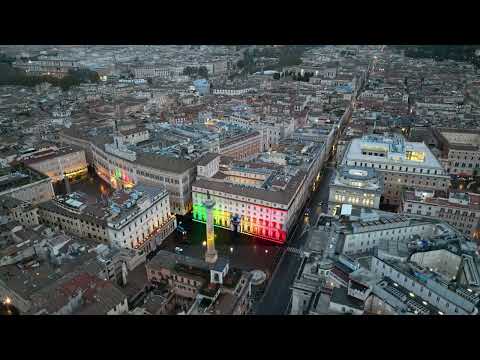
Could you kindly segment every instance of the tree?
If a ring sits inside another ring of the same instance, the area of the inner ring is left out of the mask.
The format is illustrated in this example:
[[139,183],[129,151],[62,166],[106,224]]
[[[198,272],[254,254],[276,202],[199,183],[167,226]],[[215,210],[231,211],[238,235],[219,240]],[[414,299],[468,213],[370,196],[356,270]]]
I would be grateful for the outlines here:
[[198,69],[197,74],[203,78],[208,78],[208,69],[204,66],[200,66]]
[[192,76],[197,74],[197,68],[188,66],[186,67],[185,67],[183,71],[183,75]]
[[68,72],[68,76],[70,76],[74,79],[79,81],[80,82],[99,82],[100,78],[98,73],[89,69],[80,69],[76,70],[71,70]]
[[479,47],[479,45],[424,45],[420,46],[416,45],[402,45],[400,46],[394,46],[394,49],[403,50],[405,56],[415,58],[432,58],[438,61],[449,60],[447,59],[458,61],[469,61],[473,63],[474,53]]
[[15,60],[15,58],[9,56],[3,53],[0,53],[0,63],[12,64]]

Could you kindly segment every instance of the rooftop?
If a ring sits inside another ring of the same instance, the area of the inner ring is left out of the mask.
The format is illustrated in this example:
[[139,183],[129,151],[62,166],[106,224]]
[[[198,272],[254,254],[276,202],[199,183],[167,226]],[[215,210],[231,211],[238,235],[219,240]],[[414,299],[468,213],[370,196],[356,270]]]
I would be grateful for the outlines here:
[[[367,161],[377,163],[395,164],[416,167],[426,167],[440,170],[443,174],[443,169],[439,162],[425,143],[406,142],[403,138],[396,136],[375,136],[371,135],[358,138],[352,140],[346,154],[345,158],[352,161]],[[376,152],[378,156],[374,156]]]
[[279,203],[285,205],[289,205],[294,198],[294,196],[305,178],[305,172],[300,170],[294,175],[289,178],[280,190],[277,190],[273,187],[269,188],[252,186],[248,186],[240,184],[212,179],[199,178],[193,183],[193,187],[213,191],[217,191],[235,195],[259,199],[262,200],[273,203]]
[[363,310],[364,308],[364,303],[360,300],[355,298],[348,295],[348,291],[347,288],[343,287],[334,287],[332,291],[331,300],[330,298],[330,303],[334,303],[344,305],[359,310]]
[[[442,196],[440,192],[431,193],[423,192],[420,190],[409,189],[403,193],[403,197],[404,201],[412,201],[425,203],[448,208],[452,208],[461,210],[476,211],[480,211],[480,195],[475,193],[452,193],[451,192],[449,198]],[[460,194],[464,195],[460,197]]]
[[12,168],[4,168],[3,171],[0,171],[0,193],[29,184],[39,181],[44,180],[49,178],[31,169],[26,168],[20,165],[18,165]]
[[32,154],[25,158],[22,162],[27,165],[30,165],[41,162],[51,159],[78,152],[84,151],[75,147],[70,146],[58,149],[49,149],[37,152]]
[[337,173],[335,177],[331,181],[330,185],[353,187],[365,190],[378,191],[380,192],[383,191],[383,178],[379,176],[375,169],[366,167],[355,167],[343,166]]

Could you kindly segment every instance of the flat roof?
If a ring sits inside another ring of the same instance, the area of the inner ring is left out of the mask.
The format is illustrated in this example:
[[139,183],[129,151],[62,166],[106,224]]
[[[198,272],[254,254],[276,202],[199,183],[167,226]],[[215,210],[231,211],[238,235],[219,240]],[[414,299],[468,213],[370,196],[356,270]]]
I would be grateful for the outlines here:
[[82,152],[85,150],[72,146],[61,148],[57,150],[51,149],[35,153],[33,153],[31,158],[28,158],[22,161],[24,164],[28,165],[37,163],[65,155],[78,152]]
[[305,172],[301,170],[289,180],[284,190],[270,190],[262,188],[258,188],[251,186],[246,186],[238,184],[216,181],[202,178],[195,181],[192,186],[203,189],[213,191],[217,191],[240,196],[253,198],[269,202],[282,204],[285,205],[289,205],[298,189],[301,185],[305,177]]
[[348,295],[348,291],[347,288],[343,287],[337,288],[339,287],[334,287],[336,288],[333,288],[331,297],[330,302],[331,302],[348,306],[359,310],[363,310],[364,308],[364,303],[360,300],[355,298]]
[[197,162],[197,166],[205,166],[213,160],[220,156],[219,154],[210,152],[205,153],[202,157],[201,156]]
[[136,158],[138,164],[149,167],[168,172],[180,174],[192,168],[194,168],[195,164],[193,161],[189,160],[162,155],[157,154],[137,153]]
[[[423,162],[408,160],[403,158],[400,160],[395,160],[384,157],[365,155],[362,154],[362,145],[367,144],[360,138],[354,138],[351,142],[347,152],[345,158],[351,161],[355,160],[360,161],[379,163],[392,165],[395,164],[414,167],[427,167],[444,170],[439,162],[428,147],[428,146],[423,143],[411,142],[405,142],[405,151],[410,150],[426,154]],[[386,146],[382,143],[379,143],[379,146]]]

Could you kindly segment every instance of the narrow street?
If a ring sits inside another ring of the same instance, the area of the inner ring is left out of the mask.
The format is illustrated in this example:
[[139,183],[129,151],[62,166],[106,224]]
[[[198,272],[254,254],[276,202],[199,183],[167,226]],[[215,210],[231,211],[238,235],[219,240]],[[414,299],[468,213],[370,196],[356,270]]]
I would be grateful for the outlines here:
[[[281,315],[286,313],[290,304],[291,296],[291,292],[290,288],[293,283],[302,259],[300,255],[294,253],[289,251],[284,251],[275,269],[263,296],[259,303],[256,305],[255,314],[260,315]],[[323,175],[316,191],[305,207],[312,209],[311,218],[308,222],[312,225],[316,224],[322,212],[327,212],[329,191],[329,184],[335,172],[334,167],[330,161],[334,157],[331,153],[325,166]],[[305,225],[305,221],[300,220],[291,240],[285,245],[301,249],[305,244],[308,231],[304,231]],[[334,144],[349,122],[353,111],[350,111],[342,120],[340,126],[340,131],[335,139]],[[349,110],[353,110],[356,102],[354,99]],[[322,206],[318,205],[322,202]]]
[[[290,288],[296,275],[301,262],[301,256],[292,252],[284,251],[284,252],[269,283],[263,298],[257,307],[255,313],[259,315],[279,315],[285,313],[290,301]],[[311,199],[307,205],[312,211],[310,222],[312,225],[316,223],[322,212],[322,207],[325,212],[327,207],[329,187],[328,185],[334,173],[334,168],[327,167],[319,185],[318,191],[314,193]],[[303,231],[305,227],[305,223],[301,221],[288,246],[299,248],[303,247],[307,238],[307,232]],[[323,206],[317,205],[323,201]]]

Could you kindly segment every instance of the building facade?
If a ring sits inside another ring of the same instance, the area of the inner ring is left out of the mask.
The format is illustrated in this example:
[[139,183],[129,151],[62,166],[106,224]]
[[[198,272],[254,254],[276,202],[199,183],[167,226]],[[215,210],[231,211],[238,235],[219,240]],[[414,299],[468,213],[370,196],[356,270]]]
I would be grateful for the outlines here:
[[25,71],[29,75],[41,76],[42,75],[48,75],[60,77],[67,75],[70,70],[79,70],[79,65],[77,61],[73,60],[57,58],[41,57],[37,60],[19,61],[13,62],[13,67],[21,69]]
[[162,250],[146,264],[147,272],[147,278],[153,286],[167,286],[175,295],[175,302],[182,305],[185,314],[192,315],[244,315],[250,312],[251,305],[250,297],[251,293],[252,273],[230,268],[227,258],[220,258],[214,263],[208,263],[200,259],[183,256]]
[[480,196],[474,193],[454,192],[451,191],[448,196],[442,195],[432,191],[426,191],[419,189],[409,189],[404,191],[402,196],[401,211],[406,214],[414,214],[438,218],[446,222],[468,236],[475,239],[479,239],[480,215]]
[[39,205],[39,212],[40,222],[78,236],[116,245],[117,247],[133,249],[147,254],[156,249],[166,237],[176,229],[176,218],[170,211],[170,207],[167,190],[138,185],[134,190],[118,192],[110,201],[110,205],[99,208],[96,200],[92,203],[88,198],[77,193],[55,199]]
[[88,172],[88,165],[86,161],[84,149],[71,148],[53,149],[46,150],[31,155],[23,160],[23,164],[51,178],[53,183],[54,182],[62,181],[65,177],[69,179],[74,179],[86,175]]
[[133,145],[148,139],[148,131],[142,130],[117,134],[114,138],[102,139],[94,138],[87,140],[84,134],[69,133],[67,128],[61,136],[62,142],[70,144],[80,145],[86,149],[87,162],[92,165],[97,175],[109,184],[115,189],[130,188],[137,184],[144,184],[150,186],[158,186],[168,189],[171,207],[174,213],[181,215],[187,214],[192,208],[192,200],[191,185],[194,180],[196,171],[195,161],[172,156],[147,153],[137,153],[128,148]]
[[[403,264],[398,262],[381,259],[377,257],[373,257],[371,264],[371,271],[375,274],[382,276],[386,276],[405,288],[411,293],[410,297],[420,297],[428,305],[430,303],[439,309],[439,314],[456,315],[473,315],[478,313],[478,309],[475,305],[478,301],[478,295],[470,294],[467,290],[460,287],[456,289],[449,288],[447,284],[436,281],[436,277],[427,270],[423,270],[410,264]],[[407,270],[414,268],[411,272]]]
[[250,160],[259,154],[262,150],[262,134],[258,132],[252,132],[250,133],[244,134],[232,137],[227,139],[220,143],[220,154],[234,158],[236,160]]
[[215,207],[213,211],[215,226],[222,227],[230,230],[248,234],[279,243],[285,242],[305,199],[302,194],[304,190],[305,172],[298,169],[290,174],[266,167],[255,166],[255,168],[239,164],[220,164],[223,170],[215,169],[211,170],[209,176],[199,176],[193,184],[193,219],[202,222],[206,221],[206,210],[203,205],[208,193],[215,202]]
[[467,130],[457,129],[453,129],[433,128],[432,131],[441,152],[441,157],[446,169],[449,174],[470,176],[478,174],[480,169],[480,131],[472,129]]
[[441,190],[449,189],[450,178],[439,162],[425,144],[408,142],[398,135],[368,135],[358,139],[353,139],[350,144],[342,161],[343,165],[368,168],[373,168],[383,177],[384,187],[383,201],[387,204],[398,205],[400,201],[402,188],[408,186],[421,187],[426,189]]
[[383,193],[383,185],[382,178],[379,178],[375,170],[370,168],[352,167],[343,167],[337,172],[335,177],[331,180],[329,191],[329,197],[328,212],[331,213],[343,204],[350,204],[354,206],[379,209],[380,199]]
[[52,199],[55,195],[51,179],[30,169],[22,169],[18,171],[7,171],[4,175],[0,175],[0,196],[9,195],[15,198],[29,203],[36,204]]

